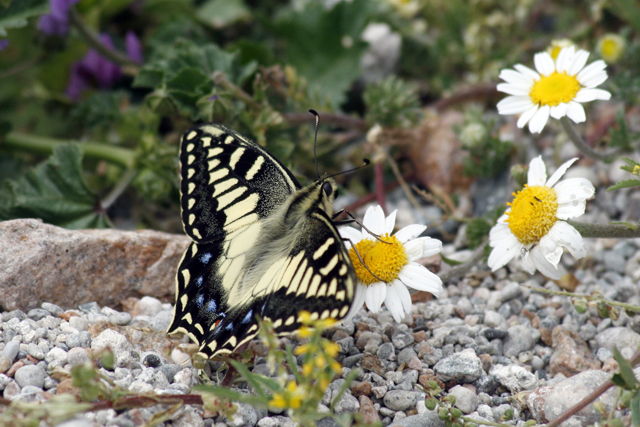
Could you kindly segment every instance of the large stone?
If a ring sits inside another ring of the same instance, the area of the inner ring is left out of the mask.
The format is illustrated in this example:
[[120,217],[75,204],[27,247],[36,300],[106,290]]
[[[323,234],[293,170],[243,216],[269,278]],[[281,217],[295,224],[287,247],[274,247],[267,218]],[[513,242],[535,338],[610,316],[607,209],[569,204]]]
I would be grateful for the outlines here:
[[607,349],[613,352],[613,348],[617,347],[620,351],[623,357],[630,359],[640,346],[640,335],[632,330],[624,327],[613,327],[604,330],[596,335],[596,340],[599,346]]
[[523,325],[518,325],[508,328],[508,335],[504,342],[504,355],[508,357],[514,356],[518,356],[519,354],[532,349],[541,337],[540,332],[536,329]]
[[140,231],[98,230],[69,230],[46,224],[34,218],[0,222],[0,306],[9,311],[19,309],[26,311],[39,307],[44,302],[54,303],[64,308],[74,308],[80,304],[95,301],[101,306],[117,307],[123,299],[133,296],[149,295],[165,301],[173,301],[175,273],[179,261],[190,241],[187,237],[148,230]]
[[[543,409],[545,418],[550,421],[562,414],[579,402],[610,378],[610,375],[605,372],[598,370],[589,370],[573,376],[555,385],[544,401]],[[579,423],[578,425],[591,425],[600,421],[600,414],[595,411],[592,404],[589,404],[575,415],[568,420],[574,419],[574,424]],[[611,411],[615,400],[617,390],[614,386],[595,400],[602,402],[606,407],[607,411]]]
[[553,329],[552,337],[554,350],[550,359],[550,371],[553,375],[561,373],[569,377],[586,370],[597,369],[601,368],[601,363],[593,354],[587,345],[578,334],[571,332],[562,326],[558,326]]
[[434,367],[437,377],[444,382],[452,380],[458,383],[470,383],[478,379],[483,373],[481,360],[477,356],[473,349],[467,349],[438,361]]

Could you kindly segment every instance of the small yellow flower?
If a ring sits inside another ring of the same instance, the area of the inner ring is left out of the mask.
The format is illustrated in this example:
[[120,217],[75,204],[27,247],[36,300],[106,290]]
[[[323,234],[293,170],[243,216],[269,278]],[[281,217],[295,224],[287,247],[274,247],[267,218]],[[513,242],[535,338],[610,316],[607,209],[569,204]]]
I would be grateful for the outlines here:
[[622,56],[626,47],[626,43],[624,39],[620,36],[616,34],[609,33],[602,37],[598,42],[597,46],[597,50],[603,60],[608,63],[614,63],[618,61]]
[[284,409],[287,407],[287,403],[283,395],[279,393],[275,393],[269,403],[269,405],[270,405],[276,408]]
[[308,353],[314,349],[315,349],[315,346],[312,346],[311,343],[307,343],[299,346],[294,349],[294,353],[296,356]]
[[567,39],[553,39],[549,47],[545,50],[550,54],[553,59],[556,60],[561,50],[566,47],[574,46],[574,44],[571,40]]
[[326,342],[323,346],[325,351],[328,356],[334,358],[338,355],[340,347],[339,345],[333,342]]

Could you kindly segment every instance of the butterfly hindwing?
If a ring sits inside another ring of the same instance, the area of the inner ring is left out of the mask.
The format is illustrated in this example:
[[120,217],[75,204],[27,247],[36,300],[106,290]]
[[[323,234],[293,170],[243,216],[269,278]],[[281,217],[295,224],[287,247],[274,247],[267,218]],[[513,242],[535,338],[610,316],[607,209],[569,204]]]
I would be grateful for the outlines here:
[[181,147],[181,172],[182,216],[185,232],[194,240],[185,253],[178,268],[176,280],[176,304],[174,316],[169,332],[185,332],[201,346],[201,351],[209,357],[232,352],[258,333],[258,318],[270,319],[278,333],[291,332],[299,327],[299,312],[304,309],[317,318],[343,318],[349,310],[355,287],[355,274],[348,255],[337,230],[330,219],[335,184],[331,179],[321,180],[302,189],[289,170],[262,147],[221,125],[207,124],[192,128],[184,134]]

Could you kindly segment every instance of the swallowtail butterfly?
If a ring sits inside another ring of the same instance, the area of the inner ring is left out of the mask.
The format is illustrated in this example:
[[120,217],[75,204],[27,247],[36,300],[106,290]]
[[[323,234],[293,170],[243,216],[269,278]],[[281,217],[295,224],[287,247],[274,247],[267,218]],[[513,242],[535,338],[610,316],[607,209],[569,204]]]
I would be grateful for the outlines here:
[[231,353],[258,334],[258,318],[271,320],[278,334],[290,333],[300,327],[299,314],[303,309],[310,312],[313,318],[345,318],[354,298],[356,278],[348,253],[332,220],[336,184],[332,178],[323,178],[303,188],[284,165],[258,144],[219,124],[203,124],[186,131],[182,138],[180,156],[182,222],[187,235],[193,240],[180,261],[176,277],[176,302],[173,320],[168,333],[184,332],[200,346],[200,352],[209,357]]

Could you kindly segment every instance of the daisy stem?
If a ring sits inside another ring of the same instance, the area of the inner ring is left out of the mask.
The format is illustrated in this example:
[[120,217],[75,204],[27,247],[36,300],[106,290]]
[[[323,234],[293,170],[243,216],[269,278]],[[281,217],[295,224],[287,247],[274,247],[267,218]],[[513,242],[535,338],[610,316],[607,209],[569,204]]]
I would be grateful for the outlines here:
[[640,237],[640,228],[630,223],[621,223],[599,224],[584,223],[571,220],[566,221],[571,225],[580,233],[583,238],[635,238]]
[[640,307],[635,305],[625,303],[606,299],[600,295],[600,296],[595,297],[592,295],[587,295],[564,291],[558,291],[549,289],[530,286],[525,284],[520,285],[530,289],[535,292],[545,293],[551,295],[564,296],[578,298],[583,298],[591,301],[602,302],[609,305],[616,306],[622,309],[633,312],[640,313]]
[[584,155],[592,159],[602,161],[606,163],[612,162],[615,158],[621,154],[623,150],[619,148],[617,148],[604,152],[597,151],[587,144],[578,133],[573,123],[568,117],[564,116],[560,120],[563,127],[569,138],[580,151]]

